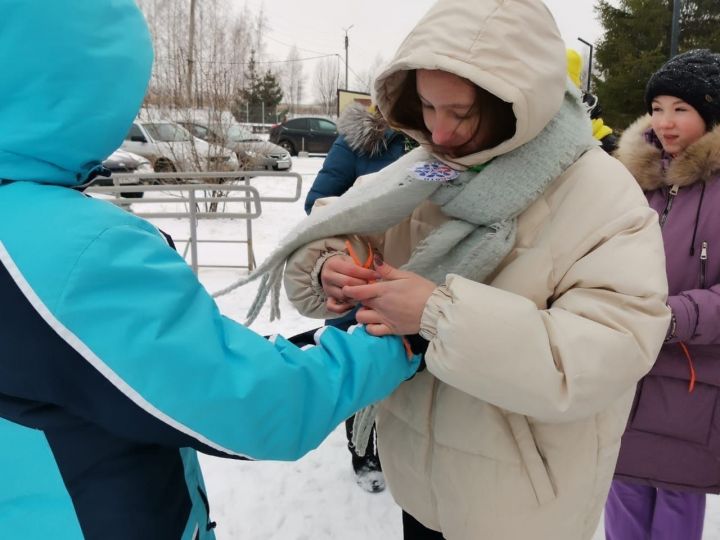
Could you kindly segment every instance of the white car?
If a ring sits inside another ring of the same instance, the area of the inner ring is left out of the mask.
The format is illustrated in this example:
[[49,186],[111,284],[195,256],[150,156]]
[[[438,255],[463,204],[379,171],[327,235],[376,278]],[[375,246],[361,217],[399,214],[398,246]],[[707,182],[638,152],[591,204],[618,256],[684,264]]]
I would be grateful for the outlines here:
[[[153,169],[149,161],[142,156],[119,149],[117,149],[102,162],[103,167],[112,173],[152,173]],[[98,175],[92,180],[92,185],[103,186],[111,186],[116,184],[122,186],[129,185],[133,186],[142,184],[137,177],[130,176],[116,179],[102,175]],[[138,192],[122,192],[120,196],[128,198],[139,198],[143,196],[143,191]]]
[[215,145],[210,145],[206,142],[193,136],[186,129],[179,125],[168,121],[144,121],[136,120],[132,125],[121,146],[122,149],[142,156],[148,159],[151,163],[155,172],[194,171],[234,171],[239,169],[239,162],[235,154],[231,150]]

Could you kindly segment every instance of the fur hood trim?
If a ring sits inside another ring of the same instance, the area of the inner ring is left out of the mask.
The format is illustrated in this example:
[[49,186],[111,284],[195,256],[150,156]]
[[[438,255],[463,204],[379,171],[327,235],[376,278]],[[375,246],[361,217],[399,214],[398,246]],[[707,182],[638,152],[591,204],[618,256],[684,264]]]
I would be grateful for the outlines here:
[[388,123],[381,115],[369,112],[363,105],[355,103],[348,106],[339,117],[337,124],[339,134],[343,136],[352,150],[359,154],[374,157],[386,151],[391,137],[387,137]]
[[614,155],[627,167],[643,190],[648,191],[667,185],[687,186],[700,181],[707,181],[720,174],[720,126],[716,127],[687,148],[682,154],[671,161],[666,173],[662,172],[661,150],[645,139],[644,132],[651,128],[650,115],[645,115],[637,120],[627,128],[621,136],[617,150]]

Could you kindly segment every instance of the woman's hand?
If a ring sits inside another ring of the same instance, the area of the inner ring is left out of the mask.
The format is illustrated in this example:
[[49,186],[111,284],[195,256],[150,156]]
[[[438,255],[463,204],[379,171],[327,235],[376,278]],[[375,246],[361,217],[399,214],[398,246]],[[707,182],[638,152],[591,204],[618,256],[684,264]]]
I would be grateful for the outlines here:
[[382,280],[375,283],[344,286],[342,290],[344,297],[360,302],[363,306],[356,315],[358,322],[365,324],[368,333],[377,336],[392,334],[399,335],[415,334],[419,332],[421,319],[426,302],[435,288],[436,284],[414,273],[400,270],[376,260],[375,269],[381,276]]
[[327,259],[321,270],[320,277],[323,290],[327,297],[326,306],[328,311],[339,314],[344,313],[353,308],[356,302],[348,298],[343,292],[344,286],[355,286],[364,285],[380,278],[379,274],[374,270],[361,267],[356,264],[349,255],[336,255]]

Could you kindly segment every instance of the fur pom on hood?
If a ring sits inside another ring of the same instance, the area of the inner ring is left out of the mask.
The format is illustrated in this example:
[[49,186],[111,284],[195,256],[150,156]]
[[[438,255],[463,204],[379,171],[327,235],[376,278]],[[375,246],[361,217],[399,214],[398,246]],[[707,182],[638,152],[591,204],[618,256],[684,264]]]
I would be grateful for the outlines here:
[[379,113],[371,113],[363,105],[355,103],[348,106],[339,117],[337,125],[338,133],[344,137],[351,149],[359,154],[373,157],[386,151],[390,138],[386,132],[390,129],[386,120]]
[[651,128],[650,115],[645,115],[637,120],[627,128],[621,136],[617,150],[613,155],[627,167],[643,190],[648,191],[667,185],[687,186],[700,181],[707,181],[720,174],[720,126],[715,127],[690,146],[677,157],[672,160],[666,172],[663,174],[662,165],[661,150],[645,139],[644,133]]

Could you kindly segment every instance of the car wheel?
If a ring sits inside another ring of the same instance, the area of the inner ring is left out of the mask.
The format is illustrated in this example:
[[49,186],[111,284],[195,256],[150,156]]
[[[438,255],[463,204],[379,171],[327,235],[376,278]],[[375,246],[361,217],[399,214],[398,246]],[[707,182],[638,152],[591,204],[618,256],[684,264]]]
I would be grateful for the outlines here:
[[164,159],[156,160],[154,167],[154,171],[159,173],[162,172],[175,172],[176,169],[173,163],[169,161]]
[[[172,162],[168,160],[164,159],[160,159],[155,162],[154,167],[154,172],[159,173],[172,172],[176,172],[176,168]],[[156,178],[145,180],[145,182],[151,185],[157,185],[181,183],[181,179],[175,178],[164,178],[160,179]]]
[[291,154],[291,155],[296,157],[297,153],[293,144],[288,140],[282,140],[277,144]]

